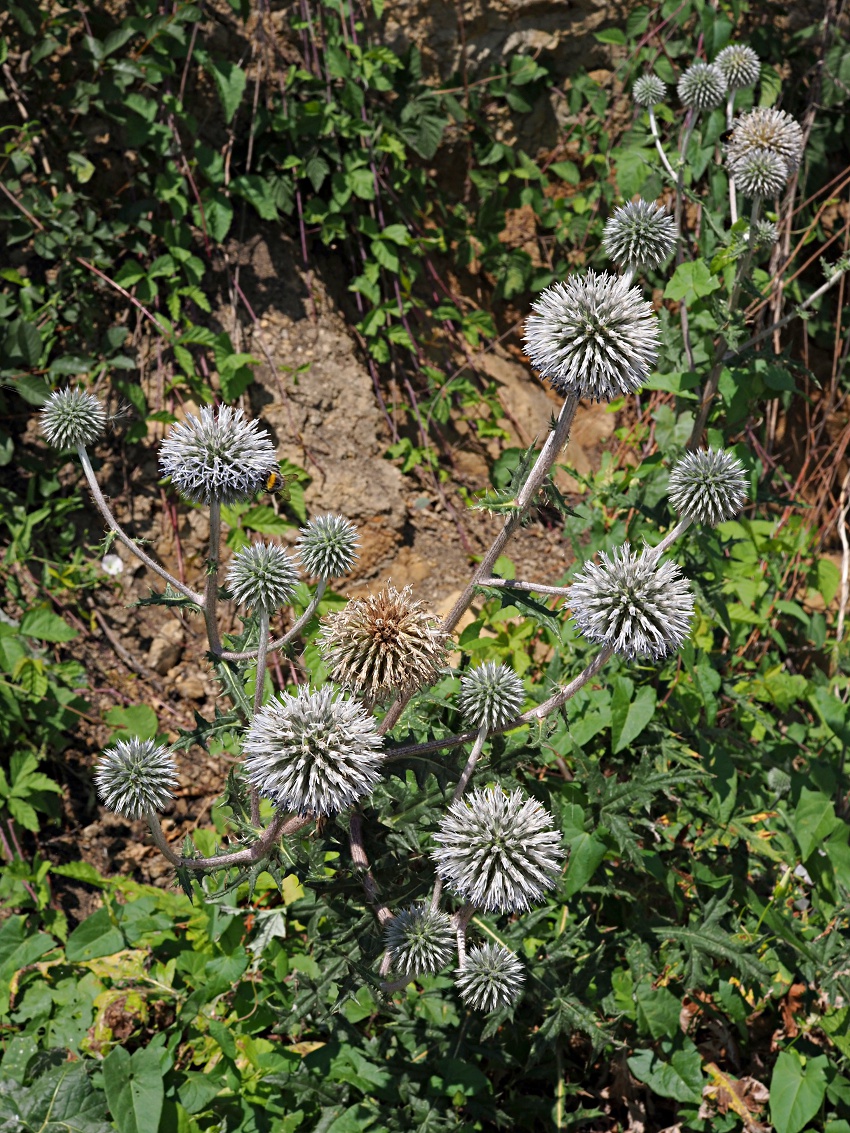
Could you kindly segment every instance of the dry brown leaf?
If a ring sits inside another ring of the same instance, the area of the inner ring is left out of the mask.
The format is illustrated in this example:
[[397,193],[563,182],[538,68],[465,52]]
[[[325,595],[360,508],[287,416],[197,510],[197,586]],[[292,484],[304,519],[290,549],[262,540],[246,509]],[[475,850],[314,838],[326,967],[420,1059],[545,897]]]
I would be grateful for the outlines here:
[[748,1133],[762,1133],[764,1127],[752,1116],[763,1108],[769,1097],[769,1091],[762,1083],[751,1077],[735,1079],[724,1072],[714,1062],[708,1062],[704,1066],[712,1082],[703,1089],[703,1103],[700,1109],[700,1117],[704,1120],[710,1120],[712,1107],[721,1114],[725,1114],[731,1109],[742,1121]]

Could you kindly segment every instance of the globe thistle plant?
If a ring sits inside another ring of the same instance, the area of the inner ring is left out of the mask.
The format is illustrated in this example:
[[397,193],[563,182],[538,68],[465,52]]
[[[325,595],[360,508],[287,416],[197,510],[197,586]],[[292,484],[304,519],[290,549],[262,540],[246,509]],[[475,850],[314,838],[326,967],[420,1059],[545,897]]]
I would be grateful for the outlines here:
[[668,493],[670,502],[677,513],[713,527],[737,515],[747,499],[747,480],[744,467],[734,455],[725,451],[708,448],[687,453],[673,468],[670,475]]
[[652,202],[637,200],[618,208],[605,224],[603,242],[606,253],[621,268],[637,270],[655,268],[667,259],[675,247],[676,235],[674,220],[664,208]]
[[663,101],[666,94],[666,84],[656,75],[651,73],[640,76],[635,82],[632,89],[632,96],[636,104],[643,107],[651,107]]
[[280,808],[300,814],[333,815],[370,793],[379,779],[382,741],[376,730],[375,722],[357,702],[344,696],[329,685],[315,691],[306,686],[300,687],[295,695],[284,693],[260,709],[254,717],[244,743],[245,770],[250,783]]
[[779,231],[778,227],[773,221],[762,219],[757,221],[751,232],[750,238],[753,246],[756,250],[771,248],[778,242],[779,236]]
[[760,59],[754,50],[748,46],[740,44],[732,44],[723,49],[715,58],[714,63],[722,73],[729,90],[736,90],[754,86],[760,75]]
[[567,601],[578,628],[589,640],[612,647],[615,652],[630,659],[646,655],[658,659],[679,648],[687,637],[694,608],[693,598],[688,585],[678,566],[671,562],[658,563],[654,552],[650,548],[634,555],[627,544],[607,555],[601,552],[599,564],[588,560],[571,585]]
[[656,360],[659,337],[657,318],[637,287],[631,287],[628,278],[589,271],[582,277],[576,276],[547,288],[533,305],[534,314],[527,319],[524,337],[525,350],[533,364],[559,393],[605,401],[634,392],[643,384]]
[[724,74],[717,65],[697,61],[682,74],[677,85],[677,91],[682,105],[697,111],[705,111],[713,109],[722,103],[726,93],[727,85]]
[[371,702],[383,700],[392,693],[413,691],[432,681],[444,663],[446,656],[445,639],[436,622],[424,609],[421,602],[411,600],[411,587],[398,591],[390,582],[386,589],[375,595],[349,601],[341,611],[327,616],[319,640],[319,648],[334,681],[363,695]]
[[304,568],[310,575],[322,579],[339,578],[350,570],[357,557],[359,538],[356,527],[340,515],[328,514],[313,518],[301,531],[297,544],[297,549]]
[[80,445],[88,446],[100,437],[105,428],[107,418],[105,409],[97,397],[79,388],[68,388],[52,392],[41,410],[41,430],[50,445],[58,449],[75,448]]
[[524,979],[523,967],[516,954],[500,944],[487,943],[470,949],[463,968],[456,970],[456,983],[464,1004],[476,1010],[489,1013],[498,1009],[511,1006],[520,996]]
[[226,578],[226,584],[234,600],[251,608],[261,608],[269,612],[280,609],[290,601],[298,581],[298,571],[294,562],[279,545],[268,543],[256,543],[248,546],[239,551],[231,561]]
[[428,972],[437,972],[446,967],[455,952],[455,933],[449,915],[419,903],[401,911],[385,925],[385,946],[392,956],[395,969],[404,976],[411,977]]
[[788,179],[788,167],[782,156],[773,150],[766,148],[754,148],[727,159],[728,166],[737,186],[746,197],[776,197],[781,193]]
[[190,502],[208,504],[214,501],[227,505],[250,499],[278,468],[275,451],[268,433],[255,422],[245,420],[243,411],[221,406],[216,409],[202,407],[199,416],[189,415],[185,420],[174,425],[161,445],[159,461],[162,475],[170,478],[180,494]]
[[468,672],[461,680],[460,708],[467,720],[477,727],[485,726],[488,730],[498,727],[514,718],[521,708],[525,695],[522,681],[508,666],[492,662],[487,662]]
[[803,150],[803,137],[801,128],[797,122],[784,111],[773,108],[758,107],[736,118],[732,128],[732,134],[727,147],[727,160],[732,168],[746,155],[756,150],[766,149],[774,151],[784,160],[789,175],[794,173],[799,166]]
[[151,812],[158,813],[164,809],[172,798],[177,779],[175,760],[171,750],[154,742],[134,737],[128,740],[118,740],[114,746],[106,750],[97,764],[94,779],[99,798],[106,808],[130,820],[138,820]]
[[559,835],[554,828],[552,817],[536,800],[526,797],[520,789],[507,796],[498,786],[475,790],[450,804],[434,836],[438,847],[432,854],[438,874],[446,885],[464,900],[483,910],[507,912],[528,910],[556,883],[562,859]]

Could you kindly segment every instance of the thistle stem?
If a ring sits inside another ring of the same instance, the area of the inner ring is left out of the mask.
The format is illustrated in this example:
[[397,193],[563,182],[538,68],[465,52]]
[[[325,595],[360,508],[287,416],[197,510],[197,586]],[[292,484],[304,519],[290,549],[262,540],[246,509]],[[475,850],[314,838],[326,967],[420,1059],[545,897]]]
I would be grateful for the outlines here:
[[363,822],[362,815],[355,810],[350,816],[349,827],[349,839],[352,864],[360,879],[368,902],[373,908],[379,922],[382,926],[394,917],[387,905],[381,900],[377,883],[374,877],[363,843]]
[[[258,609],[259,617],[259,632],[253,713],[255,717],[262,706],[263,698],[269,635],[269,611],[261,605]],[[252,787],[250,793],[250,800],[251,820],[253,825],[258,827],[260,823],[260,800],[259,791],[256,787]]]
[[664,150],[658,129],[654,107],[647,107],[651,132],[659,156],[666,171],[674,183],[678,180]]
[[200,871],[210,868],[224,868],[256,862],[266,855],[279,838],[294,834],[313,820],[311,816],[291,816],[277,815],[263,832],[256,842],[244,849],[207,858],[192,858],[179,856],[171,849],[166,840],[158,816],[153,812],[149,812],[147,818],[153,840],[162,853],[172,865]]
[[770,325],[724,356],[725,361],[756,345],[798,317],[838,282],[845,273],[842,269],[835,272],[832,276],[805,300],[794,308],[790,313]]
[[488,734],[487,724],[482,724],[479,729],[470,755],[453,794],[452,802],[456,802],[462,797],[474,771]]
[[[730,171],[729,180],[729,192],[730,212],[731,224],[736,223],[738,219],[736,189],[734,179]],[[734,117],[735,90],[729,91],[726,107],[726,123],[727,129],[731,129]]]
[[200,607],[204,607],[204,598],[198,593],[176,579],[145,552],[123,530],[113,516],[97,481],[85,446],[79,445],[77,450],[89,488],[95,503],[110,529],[120,541],[146,566],[177,591]]
[[[285,635],[267,644],[267,652],[277,651],[294,639],[310,621],[314,615],[323,597],[327,587],[327,580],[322,579],[319,583],[316,591],[310,603],[303,613]],[[222,659],[231,661],[248,660],[258,656],[258,649],[241,652],[223,651],[220,655]]]
[[221,501],[214,498],[210,504],[209,520],[210,530],[209,551],[204,602],[204,613],[207,632],[211,652],[219,656],[222,650],[217,620],[218,574],[220,555],[221,525]]
[[467,904],[453,916],[453,920],[455,925],[456,933],[458,957],[458,967],[461,969],[465,968],[467,959],[466,944],[466,934],[469,922],[474,914],[475,910],[475,906]]

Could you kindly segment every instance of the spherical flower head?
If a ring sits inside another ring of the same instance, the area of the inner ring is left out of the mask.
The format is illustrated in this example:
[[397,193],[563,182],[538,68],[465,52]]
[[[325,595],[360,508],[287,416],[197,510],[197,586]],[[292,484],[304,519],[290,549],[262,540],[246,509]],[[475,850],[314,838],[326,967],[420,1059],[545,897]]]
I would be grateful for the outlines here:
[[181,496],[195,503],[208,504],[215,500],[227,505],[250,499],[278,468],[274,447],[268,434],[256,421],[246,421],[243,411],[221,406],[216,409],[202,407],[199,416],[189,415],[185,420],[174,425],[161,445],[159,462],[162,476],[169,477]]
[[357,558],[359,539],[356,527],[341,515],[328,514],[312,519],[302,530],[296,545],[304,568],[310,575],[322,579],[338,578],[347,573]]
[[461,680],[460,708],[466,719],[477,727],[486,726],[488,730],[498,727],[514,718],[520,710],[525,696],[523,685],[520,679],[508,666],[492,662],[488,662],[468,672]]
[[268,543],[256,543],[245,547],[236,554],[230,563],[226,579],[226,584],[234,600],[251,608],[261,608],[269,612],[280,609],[290,601],[299,577],[295,563],[279,545]]
[[576,276],[547,288],[533,305],[534,314],[527,319],[524,337],[525,350],[533,364],[558,392],[601,401],[608,401],[639,390],[656,360],[659,340],[658,321],[649,302],[644,300],[639,288],[631,286],[625,277],[589,271],[582,277]]
[[736,185],[745,196],[774,198],[779,195],[785,186],[789,173],[787,165],[782,156],[773,150],[766,148],[754,148],[736,156],[727,158],[728,166]]
[[176,767],[173,753],[166,747],[157,744],[152,740],[143,740],[135,737],[128,740],[118,740],[115,746],[106,750],[97,764],[94,779],[99,798],[106,808],[128,819],[135,820],[145,817],[149,812],[157,813],[164,809],[173,796],[173,790],[177,783]]
[[674,220],[664,208],[652,202],[637,200],[618,208],[605,224],[603,242],[606,253],[620,267],[638,270],[657,267],[668,258],[676,245],[676,233]]
[[747,498],[747,480],[744,467],[734,455],[725,451],[708,448],[687,453],[674,467],[670,474],[668,492],[670,502],[677,513],[714,527],[738,514]]
[[511,1006],[520,996],[524,979],[523,967],[515,953],[501,945],[488,943],[473,948],[468,952],[464,967],[456,971],[456,983],[464,1004],[476,1010],[488,1013],[498,1009]]
[[678,566],[671,562],[658,563],[651,548],[634,555],[627,544],[614,550],[610,558],[601,552],[599,565],[588,560],[571,585],[567,601],[579,630],[591,641],[613,647],[615,652],[629,659],[646,655],[658,659],[679,648],[688,636],[694,605],[690,589]]
[[778,797],[782,797],[789,792],[792,784],[791,776],[781,768],[773,767],[768,771],[767,780],[769,789]]
[[723,49],[714,60],[715,65],[719,68],[723,75],[729,90],[735,90],[754,86],[760,75],[760,60],[755,51],[748,46],[740,44],[732,44]]
[[414,691],[433,681],[446,659],[445,639],[436,622],[424,609],[421,602],[412,600],[410,586],[399,592],[390,582],[385,589],[377,594],[349,601],[342,610],[326,616],[318,645],[334,681],[363,695],[371,702],[380,701],[395,692],[405,693]]
[[50,446],[59,449],[75,448],[80,445],[85,446],[92,444],[104,431],[107,418],[105,409],[97,397],[81,389],[72,387],[52,392],[41,410],[41,429]]
[[464,900],[484,910],[505,912],[524,911],[541,900],[546,890],[555,885],[562,861],[561,840],[550,815],[536,800],[526,797],[519,789],[507,796],[498,786],[475,790],[450,804],[434,837],[439,846],[432,854],[438,874],[449,888]]
[[763,219],[757,221],[752,231],[751,238],[755,249],[759,250],[771,248],[778,242],[779,236],[779,231],[777,225],[769,220]]
[[683,106],[699,111],[711,110],[721,104],[726,93],[727,83],[723,73],[717,65],[697,61],[682,74],[677,85],[677,92]]
[[252,785],[282,809],[300,814],[333,815],[370,793],[379,780],[382,741],[374,721],[356,701],[346,698],[329,685],[315,691],[302,685],[295,695],[284,693],[264,706],[254,717],[243,746],[246,774]]
[[727,159],[731,165],[747,154],[760,149],[769,149],[778,154],[785,162],[789,175],[794,173],[799,166],[803,150],[803,135],[800,125],[784,111],[772,108],[758,107],[736,118],[732,130],[732,134],[727,147]]
[[385,946],[392,955],[395,969],[406,976],[412,977],[422,973],[440,971],[448,964],[455,950],[455,934],[450,918],[443,912],[431,909],[428,905],[419,904],[401,911],[385,925]]
[[666,94],[666,84],[657,76],[651,73],[640,76],[635,82],[632,89],[632,96],[637,105],[645,107],[651,107],[663,101]]

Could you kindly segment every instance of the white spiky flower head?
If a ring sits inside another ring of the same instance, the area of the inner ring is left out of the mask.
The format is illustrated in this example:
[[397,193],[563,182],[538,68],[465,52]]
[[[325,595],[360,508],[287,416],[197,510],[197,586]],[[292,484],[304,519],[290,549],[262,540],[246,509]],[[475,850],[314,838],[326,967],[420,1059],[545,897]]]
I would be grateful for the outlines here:
[[250,499],[266,482],[271,473],[279,470],[274,448],[268,433],[255,421],[246,421],[243,411],[220,405],[217,409],[202,406],[199,416],[188,415],[185,420],[172,426],[160,449],[159,463],[162,476],[170,477],[175,487],[183,497],[195,503],[208,504],[215,500],[227,505]]
[[646,655],[658,659],[679,648],[688,636],[694,605],[690,589],[678,566],[668,560],[659,564],[651,548],[634,555],[627,543],[612,552],[611,556],[601,552],[599,563],[587,561],[570,586],[567,604],[580,631],[591,641],[611,646],[615,652],[629,659]]
[[62,390],[53,391],[41,410],[41,431],[51,446],[58,449],[75,448],[80,445],[89,446],[104,432],[107,418],[105,408],[97,397],[79,388],[69,387]]
[[723,102],[727,87],[725,76],[717,65],[697,61],[681,75],[676,88],[683,106],[699,111],[711,110]]
[[633,99],[638,106],[651,107],[663,101],[666,94],[666,85],[657,75],[650,73],[640,76],[635,82],[632,89]]
[[542,899],[545,891],[556,884],[563,856],[552,816],[536,801],[517,789],[508,796],[498,786],[475,790],[450,804],[433,838],[439,847],[432,852],[437,872],[447,886],[464,900],[483,910],[504,912],[523,911]]
[[603,245],[608,256],[620,267],[638,270],[657,267],[667,259],[674,249],[676,242],[675,222],[666,209],[654,203],[639,199],[618,208],[605,224],[603,235]]
[[659,336],[657,317],[637,286],[633,288],[626,277],[588,271],[584,277],[576,276],[547,288],[533,305],[534,314],[525,321],[524,347],[535,368],[558,392],[601,401],[608,401],[639,390],[656,361]]
[[297,547],[302,564],[309,574],[320,579],[338,578],[347,573],[356,560],[359,537],[356,527],[341,515],[327,514],[313,518],[300,532]]
[[732,44],[723,49],[714,60],[715,65],[719,68],[725,78],[728,89],[735,90],[754,86],[760,75],[760,60],[755,51],[747,45],[739,44]]
[[767,149],[774,151],[784,160],[790,176],[799,166],[803,151],[803,137],[802,130],[798,123],[784,111],[773,108],[758,107],[736,118],[732,128],[732,132],[727,148],[727,160],[732,164],[754,150]]
[[295,563],[281,547],[275,544],[261,542],[244,547],[232,558],[226,577],[226,584],[236,602],[243,604],[250,608],[262,608],[270,613],[288,604],[294,592],[299,576]]
[[525,695],[522,682],[513,670],[507,666],[493,662],[487,662],[466,673],[461,679],[460,708],[467,720],[478,728],[485,724],[488,730],[500,726],[515,717],[521,708]]
[[382,738],[377,734],[375,722],[356,701],[346,698],[331,686],[327,685],[316,691],[302,685],[295,695],[283,693],[263,707],[254,717],[243,746],[246,774],[251,784],[280,808],[301,814],[334,815],[370,793],[380,778]]
[[520,996],[524,979],[523,967],[516,954],[500,944],[485,943],[472,949],[468,952],[464,966],[456,971],[456,984],[464,1004],[476,1010],[489,1013],[498,1009],[511,1006]]
[[363,695],[371,702],[381,701],[394,692],[404,693],[416,690],[433,681],[446,659],[446,640],[436,621],[424,608],[421,602],[412,600],[410,585],[400,592],[390,582],[385,589],[377,594],[349,601],[343,609],[326,617],[317,643],[334,681]]
[[677,513],[713,527],[739,514],[747,498],[747,480],[744,466],[731,452],[709,449],[687,452],[676,464],[670,473],[668,495],[671,504]]
[[163,810],[172,798],[177,779],[175,760],[172,750],[153,741],[134,737],[127,740],[118,740],[114,746],[104,751],[97,765],[94,778],[98,796],[106,808],[128,819],[135,820],[145,817],[149,812],[157,813]]
[[440,971],[450,962],[456,947],[454,930],[449,915],[439,910],[433,910],[427,904],[417,904],[401,911],[385,924],[385,946],[392,955],[395,969],[405,976],[412,977],[422,973]]
[[755,148],[726,159],[728,167],[738,189],[747,197],[773,198],[781,194],[787,181],[789,173],[787,165],[782,156],[775,151],[767,148]]
[[779,236],[779,230],[777,224],[772,221],[765,219],[759,219],[751,232],[751,238],[754,248],[759,250],[771,248],[778,242]]

